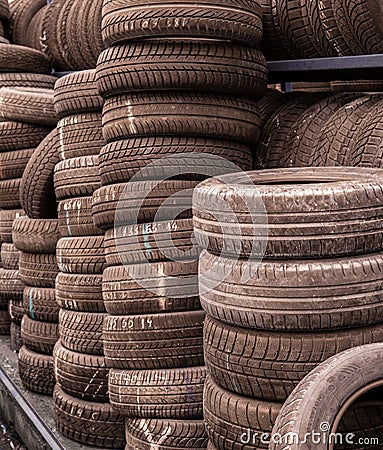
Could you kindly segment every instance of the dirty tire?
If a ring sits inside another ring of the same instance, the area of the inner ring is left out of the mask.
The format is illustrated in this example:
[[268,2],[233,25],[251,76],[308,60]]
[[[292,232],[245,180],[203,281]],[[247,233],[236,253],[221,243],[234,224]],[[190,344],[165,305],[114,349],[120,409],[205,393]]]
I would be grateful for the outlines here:
[[32,73],[0,73],[0,87],[28,87],[44,89],[53,89],[57,78],[49,75],[36,74]]
[[266,91],[267,79],[267,68],[263,55],[255,48],[236,45],[232,44],[228,47],[225,42],[219,41],[185,41],[143,41],[130,44],[111,47],[102,52],[98,60],[97,69],[97,84],[101,95],[106,98],[120,93],[136,91],[159,91],[178,90],[215,92],[242,95],[257,99],[262,97]]
[[35,149],[26,149],[22,150],[15,150],[8,152],[0,152],[0,176],[2,180],[6,179],[21,178],[28,163],[30,158],[31,158]]
[[65,310],[61,308],[59,315],[60,332],[61,344],[66,348],[75,352],[93,355],[103,355],[103,345],[102,336],[103,322],[107,315],[102,313],[89,313]]
[[53,357],[49,355],[46,355],[34,352],[24,345],[19,349],[18,362],[19,376],[24,386],[29,390],[40,394],[52,396],[55,384],[54,370],[53,365]]
[[[92,208],[93,219],[96,226],[104,230],[110,229],[114,226],[125,225],[140,223],[148,223],[154,221],[161,221],[189,218],[192,216],[191,208],[192,204],[192,192],[194,188],[198,183],[194,181],[165,180],[163,181],[148,181],[124,183],[102,187],[93,193]],[[161,205],[170,197],[172,197],[171,203],[166,204],[160,209]]]
[[108,377],[109,369],[106,368],[105,358],[102,356],[86,355],[68,350],[58,341],[55,346],[53,354],[54,358],[56,380],[61,389],[73,397],[92,402],[109,403],[108,390]]
[[61,238],[58,243],[56,252],[58,265],[61,272],[67,273],[88,274],[93,274],[102,273],[105,267],[104,238],[103,236],[88,236],[85,237]]
[[109,267],[104,270],[103,277],[103,297],[106,310],[113,315],[129,315],[168,312],[175,312],[201,310],[198,294],[198,279],[197,275],[198,261],[192,262],[168,262],[130,265],[128,269],[124,266]]
[[58,205],[58,219],[60,232],[63,237],[84,236],[90,236],[103,235],[104,233],[101,229],[96,226],[93,220],[92,211],[92,197],[87,197],[73,198],[60,201]]
[[12,321],[10,325],[10,347],[13,352],[18,353],[23,344],[21,337],[21,328],[20,324],[18,324]]
[[94,191],[101,187],[99,171],[98,156],[87,156],[85,157],[73,158],[62,161],[56,165],[54,175],[54,182],[56,197],[59,200],[81,197],[90,196],[92,195]]
[[139,370],[165,368],[186,367],[204,365],[202,343],[202,330],[204,318],[204,311],[190,311],[192,312],[167,313],[152,315],[118,316],[106,316],[103,335],[104,349],[107,365],[112,368],[131,369]]
[[[381,250],[383,238],[379,216],[383,199],[381,189],[383,180],[378,170],[363,168],[324,167],[322,168],[299,168],[252,172],[245,174],[223,176],[220,181],[212,179],[202,182],[194,193],[193,204],[195,235],[197,241],[201,246],[219,254],[248,256],[252,253],[258,255],[263,251],[267,258],[318,258],[375,252]],[[253,204],[260,205],[261,199],[268,216],[268,240],[256,238],[251,210]],[[228,206],[239,223],[233,226],[227,222],[226,213]],[[294,199],[286,214],[287,196]],[[227,198],[227,192],[232,190],[235,185],[235,194]],[[230,187],[222,185],[225,179],[231,183]],[[299,187],[299,182],[304,183],[304,187]],[[225,235],[223,240],[222,227]]]
[[37,253],[55,253],[56,249],[56,245],[60,237],[60,234],[58,228],[58,221],[55,219],[31,219],[25,216],[15,219],[13,226],[12,236],[15,247],[24,252]]
[[22,299],[24,287],[25,286],[21,279],[21,277],[18,270],[8,270],[1,268],[0,271],[0,308],[6,308],[9,300],[18,300]]
[[25,313],[25,310],[23,306],[23,301],[21,300],[17,300],[11,299],[9,302],[9,313],[11,321],[16,324],[21,325],[21,322],[23,317]]
[[59,306],[62,308],[74,311],[95,313],[100,312],[106,312],[102,296],[102,275],[100,274],[93,275],[69,274],[62,273],[60,272],[56,279],[56,300]]
[[99,160],[100,164],[99,170],[102,185],[106,185],[126,182],[134,178],[134,181],[145,181],[145,179],[164,179],[174,175],[174,173],[181,174],[188,179],[200,179],[207,175],[212,176],[234,171],[251,170],[252,166],[251,148],[238,142],[216,139],[184,137],[152,137],[122,140],[109,143],[101,149]]
[[[383,329],[381,324],[346,330],[307,332],[284,332],[249,330],[242,327],[236,327],[224,324],[207,316],[204,329],[205,357],[207,370],[214,380],[226,389],[243,396],[271,401],[284,402],[304,376],[325,360],[342,351],[359,345],[363,345],[382,341]],[[245,349],[242,343],[245,339],[247,343]]]
[[25,287],[23,297],[23,306],[25,312],[31,319],[46,322],[58,323],[59,308],[56,302],[55,293],[55,289],[49,288]]
[[[260,133],[260,119],[256,101],[245,97],[193,92],[156,92],[142,92],[118,95],[107,99],[104,104],[102,117],[103,135],[107,142],[129,138],[152,136],[182,136],[216,138],[234,140],[253,147],[258,140]],[[133,123],[128,117],[134,117]]]
[[20,257],[19,251],[15,246],[14,244],[2,243],[1,246],[1,265],[4,269],[11,270],[18,270],[19,266],[19,255]]
[[28,286],[37,287],[54,288],[56,275],[58,274],[59,270],[57,263],[55,254],[29,253],[22,252],[20,256],[19,271],[21,280]]
[[121,370],[111,369],[109,376],[109,389],[110,401],[115,410],[127,417],[186,419],[203,419],[202,405],[203,389],[206,376],[205,367],[175,369],[142,371]]
[[[111,0],[104,2],[102,20],[102,36],[104,43],[108,46],[121,42],[132,40],[137,40],[149,37],[163,38],[178,37],[221,39],[239,42],[256,47],[260,44],[262,33],[261,10],[260,5],[245,1],[228,1],[206,0],[197,5],[189,0],[181,4],[158,1],[153,2],[149,5],[142,1],[125,3],[120,0]],[[127,29],[126,22],[131,25]]]
[[19,217],[25,216],[25,212],[21,209],[15,209],[11,210],[0,210],[0,238],[2,242],[13,243],[12,238],[12,228],[14,220]]
[[[369,385],[377,382],[381,384],[381,375],[383,367],[383,347],[382,342],[350,349],[329,359],[314,369],[310,374],[305,377],[292,393],[282,408],[279,416],[274,426],[274,430],[280,434],[282,439],[280,443],[271,443],[270,449],[275,450],[285,448],[283,441],[287,433],[296,433],[301,436],[313,429],[319,429],[320,423],[328,423],[331,429],[341,409],[353,395]],[[319,450],[326,449],[328,444],[315,444],[315,448]],[[299,445],[291,444],[290,449],[298,449]],[[331,394],[335,388],[338,395]],[[311,444],[310,448],[314,448]]]
[[[70,439],[84,444],[107,448],[122,448],[125,442],[123,418],[116,413],[108,403],[101,403],[89,402],[72,397],[65,393],[56,385],[53,396],[56,425],[59,431]],[[78,412],[73,415],[73,411]]]
[[[210,440],[216,448],[223,450],[230,450],[236,447],[238,441],[242,442],[240,445],[243,450],[264,449],[268,449],[268,444],[262,441],[261,436],[264,434],[270,434],[280,411],[282,405],[280,403],[270,402],[242,397],[225,390],[208,377],[206,381],[204,393],[204,415],[206,427],[206,431]],[[244,443],[247,436],[251,436],[249,444]]]
[[137,450],[135,449],[150,450],[154,447],[159,450],[179,450],[184,449],[189,450],[206,449],[208,439],[206,434],[203,420],[186,420],[164,419],[136,418],[127,418],[125,422],[126,436],[126,445],[125,450]]
[[21,325],[22,340],[27,348],[38,353],[52,355],[53,349],[59,337],[59,329],[58,324],[54,323],[37,321],[38,320],[33,320],[26,315],[24,315]]
[[0,335],[4,336],[8,336],[10,335],[10,331],[11,321],[9,313],[7,309],[3,309],[5,310],[0,310]]
[[52,128],[50,127],[25,123],[14,121],[2,121],[0,124],[0,134],[1,138],[0,145],[0,152],[34,148],[38,146],[43,139],[49,134]]
[[21,178],[17,178],[19,179],[0,180],[0,208],[7,209],[13,209],[21,207],[20,196],[20,192]]
[[18,45],[4,44],[0,44],[0,66],[2,72],[25,72],[47,74],[51,74],[51,64],[48,57],[40,51],[26,47]]
[[54,190],[53,175],[55,166],[59,161],[60,138],[57,129],[54,129],[39,145],[33,154],[25,169],[21,185],[21,193],[20,191],[21,202],[25,211],[30,218],[37,219],[51,219],[57,217],[57,205]]

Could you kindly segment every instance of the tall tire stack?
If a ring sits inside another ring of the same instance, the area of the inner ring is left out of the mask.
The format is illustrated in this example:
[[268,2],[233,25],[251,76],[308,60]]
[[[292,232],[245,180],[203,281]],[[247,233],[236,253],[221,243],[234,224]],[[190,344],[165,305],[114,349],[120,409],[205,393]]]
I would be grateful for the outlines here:
[[19,275],[19,253],[13,244],[12,235],[12,223],[15,218],[24,214],[21,208],[20,194],[21,180],[25,168],[36,147],[49,132],[55,117],[53,106],[53,91],[46,89],[19,87],[2,87],[0,91],[1,106],[0,111],[0,130],[1,139],[0,161],[1,165],[0,182],[1,232],[3,244],[1,250],[3,265],[0,276],[1,280],[2,315],[1,326],[1,332],[9,334],[10,318],[4,309],[9,309],[12,320],[11,335],[12,349],[17,350],[20,343],[20,327],[22,311],[22,297],[23,285]]
[[54,387],[53,348],[58,339],[58,315],[59,309],[56,302],[55,293],[55,281],[58,271],[55,253],[56,245],[59,238],[58,223],[57,219],[32,219],[28,217],[22,217],[15,220],[13,224],[13,237],[16,248],[20,250],[20,278],[25,284],[22,306],[25,314],[22,319],[21,326],[21,337],[24,344],[19,350],[19,375],[25,387],[31,391],[52,396]]
[[[332,355],[359,345],[383,341],[382,307],[382,233],[380,212],[382,203],[382,173],[379,169],[348,168],[340,167],[274,170],[231,175],[205,181],[196,188],[193,199],[195,238],[204,249],[200,257],[199,282],[201,304],[207,314],[204,331],[205,361],[209,377],[205,390],[204,409],[208,435],[213,447],[221,450],[232,449],[239,436],[243,436],[244,449],[269,447],[262,439],[262,433],[270,434],[282,404],[305,375]],[[237,224],[227,212],[228,207],[237,220]],[[264,221],[262,204],[268,221]]]
[[[91,212],[92,194],[100,185],[98,154],[103,143],[101,121],[102,98],[97,93],[94,70],[67,75],[57,81],[55,89],[55,108],[61,119],[58,126],[60,137],[59,154],[61,161],[56,164],[54,172],[54,184],[58,205],[58,220],[61,237],[56,250],[60,272],[56,281],[56,294],[59,307],[60,339],[55,348],[54,359],[56,382],[54,404],[57,429],[69,438],[84,444],[109,448],[121,448],[125,443],[123,419],[110,407],[108,393],[108,371],[103,353],[102,334],[103,323],[106,315],[102,295],[102,273],[105,265],[104,240],[103,234],[93,223]],[[80,413],[73,414],[74,409]]]
[[[42,42],[45,53],[49,56],[55,70],[60,71],[93,69],[96,65],[97,59],[102,50],[104,49],[101,36],[101,16],[103,0],[51,0],[45,10],[42,25]],[[33,18],[30,24],[31,29],[35,26]],[[39,0],[26,0],[29,2],[35,2]]]
[[[202,415],[202,391],[205,375],[202,346],[202,330],[204,315],[199,302],[197,288],[197,251],[192,245],[191,192],[199,179],[225,171],[225,160],[232,161],[231,171],[251,167],[250,154],[259,137],[259,114],[256,102],[266,91],[267,72],[263,55],[258,51],[262,32],[260,5],[256,2],[210,0],[197,5],[191,1],[181,2],[155,1],[151,3],[111,0],[103,3],[102,36],[107,49],[100,55],[96,69],[98,89],[105,100],[103,111],[103,133],[107,142],[100,154],[101,187],[93,196],[93,214],[96,224],[105,232],[106,269],[103,276],[103,295],[108,316],[104,326],[104,350],[109,368],[109,391],[112,405],[126,417],[126,450],[149,447],[183,449],[206,448],[207,442]],[[186,156],[194,153],[198,156],[188,160]],[[237,20],[245,25],[237,28]]]

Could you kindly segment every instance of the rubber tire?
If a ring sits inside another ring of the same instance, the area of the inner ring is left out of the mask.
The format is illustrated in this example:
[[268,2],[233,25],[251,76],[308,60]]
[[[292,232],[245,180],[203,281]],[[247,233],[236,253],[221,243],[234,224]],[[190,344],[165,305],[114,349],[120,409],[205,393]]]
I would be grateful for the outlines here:
[[260,135],[260,119],[256,101],[245,97],[193,92],[166,92],[157,91],[153,92],[142,92],[126,94],[111,97],[104,102],[102,121],[104,139],[108,142],[129,138],[157,136],[178,136],[201,137],[225,139],[237,141],[252,147],[256,144]]
[[74,398],[65,393],[56,385],[53,396],[56,425],[58,431],[70,439],[87,445],[115,449],[122,448],[125,442],[124,427],[124,423],[123,418],[116,413],[109,404],[90,402],[85,401]]
[[49,288],[25,287],[23,295],[23,308],[25,312],[31,319],[46,322],[58,323],[59,308],[56,302],[55,289]]
[[19,179],[0,180],[0,208],[5,209],[13,209],[21,207],[20,198],[20,192],[21,178],[17,178]]
[[62,237],[85,236],[91,236],[102,235],[105,233],[95,225],[92,214],[92,196],[88,197],[83,197],[64,200],[59,202],[58,207],[58,213],[59,229]]
[[16,247],[12,244],[2,243],[1,246],[1,265],[4,269],[9,270],[18,270],[19,266],[19,252]]
[[49,89],[53,89],[57,78],[52,76],[48,75],[29,73],[0,73],[0,87],[19,87]]
[[40,51],[33,49],[24,46],[0,43],[0,62],[1,72],[24,72],[40,74],[51,74],[51,64],[48,57]]
[[78,353],[82,353],[90,355],[103,355],[103,348],[102,333],[104,320],[107,315],[102,313],[91,313],[72,311],[61,309],[59,313],[59,324],[61,343],[67,349]]
[[23,344],[21,337],[21,326],[12,321],[10,325],[10,348],[13,352],[18,353]]
[[67,273],[88,274],[93,274],[102,273],[106,264],[103,244],[104,240],[104,236],[89,236],[85,237],[61,238],[58,243],[56,251],[58,266],[61,272]]
[[55,254],[29,253],[21,252],[19,266],[20,281],[21,279],[26,285],[34,287],[53,288],[55,287],[55,279],[59,271]]
[[100,312],[106,312],[102,296],[102,275],[99,274],[95,275],[67,274],[60,272],[56,279],[56,301],[61,308],[67,309],[75,311],[95,313]]
[[165,41],[159,40],[135,42],[131,44],[114,46],[103,51],[99,57],[97,65],[97,85],[101,96],[105,98],[126,92],[139,91],[173,91],[178,90],[216,92],[247,96],[256,99],[260,98],[264,95],[267,85],[267,67],[263,54],[254,48],[232,44],[228,47],[224,41]]
[[25,346],[29,349],[37,353],[52,355],[54,346],[59,338],[59,329],[58,324],[33,320],[26,315],[24,315],[21,325],[21,335]]
[[92,402],[109,403],[108,388],[108,377],[109,369],[106,368],[105,358],[101,356],[86,355],[68,350],[61,345],[59,340],[55,346],[53,353],[54,359],[56,382],[63,391],[72,396],[79,399]]
[[[139,223],[148,223],[154,221],[161,221],[172,220],[176,217],[185,219],[191,217],[192,190],[199,182],[192,181],[170,180],[162,181],[148,181],[124,183],[102,187],[93,193],[92,208],[92,214],[95,225],[102,230],[106,230],[121,225],[127,225]],[[158,209],[168,197],[172,197],[171,204],[161,208],[157,214]],[[184,213],[178,214],[180,210]]]
[[12,243],[12,228],[14,220],[19,217],[25,216],[25,212],[20,209],[14,209],[12,210],[0,210],[0,241],[8,243]]
[[116,316],[106,316],[103,334],[104,352],[107,364],[109,368],[139,370],[197,366],[204,365],[203,352],[202,331],[204,316],[203,311],[193,311],[189,312],[165,313],[154,315]]
[[268,449],[268,444],[262,441],[263,436],[270,434],[280,411],[282,404],[273,402],[268,402],[256,399],[250,399],[236,395],[225,390],[219,386],[209,377],[207,377],[204,393],[204,414],[206,431],[210,441],[217,448],[221,450],[230,450],[236,448],[240,448],[244,450],[264,449]]
[[54,182],[56,198],[60,200],[80,197],[91,196],[95,190],[101,187],[99,169],[98,156],[88,156],[84,157],[74,158],[62,161],[56,165],[54,175]]
[[[383,201],[381,188],[383,180],[378,169],[331,167],[303,168],[260,171],[222,177],[218,181],[213,179],[202,182],[194,191],[193,202],[195,237],[198,243],[214,253],[247,257],[251,254],[277,259],[290,258],[320,258],[362,254],[378,251],[382,248],[382,225],[380,221],[380,209]],[[258,209],[261,200],[264,205],[258,223],[264,227],[261,236],[255,228],[250,211],[256,204]],[[237,224],[231,228],[226,216],[228,207],[232,209],[231,216],[236,216]],[[263,225],[263,211],[267,214],[268,226]],[[269,235],[266,243],[264,231]],[[230,185],[223,186],[228,181]],[[222,234],[223,226],[225,239]]]
[[21,300],[23,295],[24,286],[25,286],[21,279],[21,277],[18,270],[7,270],[0,268],[0,307],[6,308],[9,300]]
[[126,417],[156,418],[183,419],[203,419],[202,399],[206,373],[205,367],[142,371],[121,370],[111,369],[109,375],[109,394],[111,404],[115,410]]
[[[9,315],[12,323],[14,324],[21,325],[21,322],[25,312],[23,305],[23,301],[21,300],[17,300],[11,299],[9,302],[8,307]],[[20,331],[21,334],[21,328],[19,331]],[[21,340],[21,335],[20,338]]]
[[109,314],[116,315],[126,315],[167,313],[197,310],[201,309],[198,293],[198,279],[197,275],[198,261],[185,263],[167,262],[149,264],[145,263],[128,266],[118,266],[106,268],[103,273],[103,281],[102,285],[104,305]]
[[[244,0],[224,0],[226,1],[205,0],[198,5],[189,0],[181,4],[159,1],[153,2],[149,5],[143,1],[134,1],[124,2],[120,0],[108,0],[103,4],[102,27],[102,36],[104,43],[108,46],[130,40],[140,40],[144,38],[160,38],[179,37],[220,39],[240,42],[257,48],[260,43],[262,33],[261,12],[260,5]],[[131,24],[126,28],[126,23]]]
[[15,246],[20,250],[24,252],[37,253],[55,253],[57,243],[60,238],[60,235],[58,227],[58,221],[55,219],[31,219],[25,216],[17,218],[13,223],[12,238]]
[[53,357],[49,355],[44,355],[33,351],[29,349],[24,345],[19,349],[18,360],[18,370],[20,378],[24,386],[30,391],[45,395],[52,396],[55,384],[54,370],[53,365]]
[[[275,450],[285,448],[283,441],[288,433],[295,433],[299,436],[303,436],[305,432],[311,433],[312,429],[319,429],[320,423],[329,424],[331,429],[335,419],[342,407],[352,395],[360,389],[375,382],[381,382],[381,375],[383,367],[383,347],[382,342],[350,349],[329,359],[320,365],[302,380],[283,406],[274,427],[273,432],[278,432],[281,437],[281,443],[270,443],[270,449]],[[306,445],[308,450],[312,449],[323,450],[328,448],[328,444],[307,442]],[[294,443],[289,446],[292,450],[300,448],[299,444]],[[338,395],[332,395],[335,389]]]
[[176,174],[189,179],[220,175],[229,171],[251,170],[252,166],[251,148],[236,142],[216,139],[183,137],[158,137],[130,139],[112,142],[101,149],[99,160],[100,164],[99,169],[102,186],[126,182],[131,180],[140,181],[169,178]]
[[383,329],[381,324],[352,329],[309,332],[290,332],[260,331],[226,325],[221,322],[207,316],[205,322],[204,335],[206,367],[212,378],[224,388],[243,396],[271,401],[284,402],[301,380],[319,364],[336,354],[352,347],[382,341]]
[[21,193],[20,191],[21,203],[25,211],[30,218],[37,219],[52,219],[57,218],[57,205],[54,190],[53,175],[55,166],[59,161],[60,137],[57,129],[54,129],[40,144],[32,156],[25,169],[21,185]]
[[21,178],[28,163],[30,158],[31,158],[35,149],[26,149],[22,150],[15,150],[8,152],[0,152],[0,176],[2,180],[6,179]]

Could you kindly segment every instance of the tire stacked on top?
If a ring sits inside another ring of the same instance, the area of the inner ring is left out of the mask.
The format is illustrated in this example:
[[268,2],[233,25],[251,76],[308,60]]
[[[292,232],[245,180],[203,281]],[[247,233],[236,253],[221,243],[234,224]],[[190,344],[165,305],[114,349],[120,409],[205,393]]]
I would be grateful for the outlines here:
[[[60,272],[56,281],[56,295],[60,310],[60,340],[55,347],[54,356],[56,383],[54,398],[57,428],[68,437],[85,444],[118,449],[124,445],[124,427],[122,418],[110,407],[108,393],[108,371],[103,354],[102,333],[105,311],[102,296],[102,272],[105,265],[103,234],[93,223],[91,212],[92,193],[100,186],[98,163],[98,154],[103,143],[102,139],[101,116],[102,99],[97,93],[94,70],[67,75],[57,81],[55,89],[55,108],[61,119],[58,125],[61,137],[60,162],[55,166],[54,179],[55,192],[58,202],[58,214],[59,228],[62,236],[57,246],[57,256]],[[74,408],[82,413],[73,414]]]
[[11,17],[10,7],[8,1],[9,0],[1,0],[0,5],[0,43],[8,43],[9,45],[8,35]]
[[380,0],[356,0],[352,1],[336,0],[313,0],[308,2],[299,0],[262,0],[264,28],[264,37],[263,48],[270,59],[308,58],[317,57],[345,56],[354,55],[383,53],[383,9]]
[[[261,35],[260,5],[256,2],[249,4],[234,0],[222,2],[210,0],[196,6],[194,2],[124,2],[112,0],[104,2],[102,28],[103,41],[109,48],[100,55],[97,66],[97,81],[99,92],[105,99],[103,111],[103,134],[108,143],[100,153],[101,188],[93,195],[93,214],[96,224],[105,231],[106,268],[103,278],[103,294],[108,316],[104,328],[104,350],[110,367],[109,386],[111,403],[126,416],[127,449],[148,448],[154,444],[160,448],[206,448],[206,438],[202,418],[202,387],[205,376],[202,351],[202,327],[204,315],[199,303],[196,281],[196,251],[192,249],[191,191],[208,166],[217,174],[224,172],[224,164],[207,156],[221,156],[245,170],[250,166],[250,150],[259,138],[259,118],[256,102],[265,92],[267,75],[263,55],[258,51]],[[186,152],[199,155],[192,161],[184,158]],[[168,197],[172,197],[171,206],[159,208]],[[159,159],[177,155],[169,160]],[[240,20],[245,26],[236,26]]]
[[[42,41],[44,50],[51,60],[55,69],[59,71],[93,69],[96,65],[97,59],[102,50],[104,49],[101,36],[101,22],[102,0],[51,0],[44,14],[42,26]],[[32,21],[30,26],[33,26]]]
[[[12,241],[12,225],[13,219],[23,214],[21,207],[20,195],[21,179],[25,168],[36,147],[49,132],[55,121],[55,116],[53,108],[53,91],[41,89],[20,87],[2,87],[0,91],[1,106],[0,111],[0,133],[1,137],[0,150],[1,173],[0,178],[0,199],[2,231],[2,250],[3,268],[0,275],[1,281],[1,296],[3,300],[10,300],[9,306],[13,320],[11,341],[13,349],[17,350],[19,338],[20,315],[22,311],[22,295],[23,287],[19,277],[18,266],[18,252]],[[5,331],[6,312],[2,316],[3,331]],[[9,308],[4,303],[2,307]]]
[[[382,306],[382,235],[381,220],[383,174],[380,169],[326,168],[307,168],[252,172],[205,181],[196,188],[193,201],[194,223],[197,241],[206,249],[201,253],[199,278],[201,303],[207,315],[204,334],[205,360],[210,379],[206,386],[204,402],[205,419],[210,440],[214,447],[222,450],[231,449],[242,435],[243,449],[268,448],[267,440],[262,442],[262,432],[270,433],[282,404],[304,376],[326,359],[343,350],[359,345],[383,341]],[[260,229],[262,209],[262,201],[268,218],[268,241]],[[225,212],[229,206],[238,220],[237,226]]]
[[55,253],[56,245],[59,238],[58,223],[57,219],[32,219],[28,217],[20,217],[13,222],[13,237],[16,248],[20,250],[20,277],[26,286],[23,293],[23,307],[25,314],[22,319],[21,326],[21,337],[24,345],[19,352],[19,375],[24,385],[32,391],[47,395],[52,395],[54,387],[53,348],[58,339],[58,308],[55,297],[55,281],[58,271]]

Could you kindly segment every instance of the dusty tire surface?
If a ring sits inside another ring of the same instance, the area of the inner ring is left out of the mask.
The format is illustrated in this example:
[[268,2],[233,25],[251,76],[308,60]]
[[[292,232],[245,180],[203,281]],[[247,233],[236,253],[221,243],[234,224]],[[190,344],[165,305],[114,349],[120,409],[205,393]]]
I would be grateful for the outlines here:
[[104,240],[104,236],[89,236],[85,237],[61,238],[58,243],[56,253],[58,266],[61,272],[67,273],[92,274],[102,273],[105,266]]
[[32,319],[25,315],[22,320],[21,327],[21,335],[24,343],[27,348],[38,353],[44,353],[42,354],[52,355],[53,349],[59,337],[59,329],[58,324],[47,322],[42,322]]
[[55,253],[56,249],[56,245],[60,237],[60,234],[58,228],[58,221],[55,219],[31,219],[28,217],[22,217],[15,219],[13,225],[12,236],[15,246],[21,251],[33,253]]
[[104,235],[103,231],[95,225],[92,214],[92,204],[93,200],[91,195],[88,197],[82,197],[63,200],[59,202],[57,210],[60,233],[61,233],[62,237],[85,236],[89,236]]
[[28,253],[22,252],[20,256],[19,270],[20,276],[20,280],[24,282],[26,285],[34,287],[54,288],[55,284],[55,279],[59,271],[55,254],[33,253]]
[[40,394],[52,396],[55,384],[53,361],[53,357],[49,355],[46,355],[34,352],[24,345],[19,349],[18,362],[19,375],[23,384],[27,389]]
[[58,323],[59,308],[56,302],[55,289],[51,288],[46,288],[30,287],[26,286],[24,289],[23,298],[23,306],[25,312],[31,319],[46,322]]

